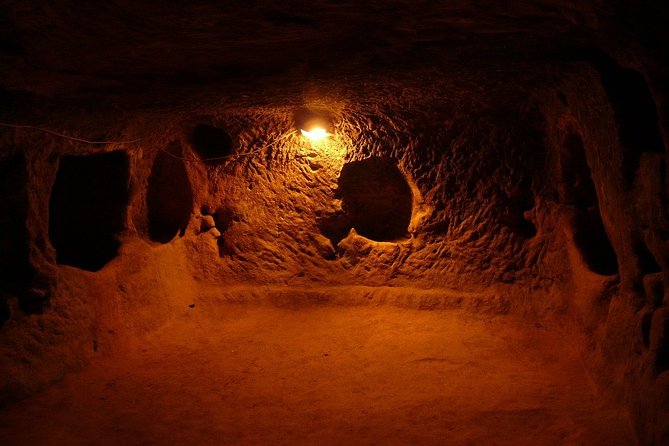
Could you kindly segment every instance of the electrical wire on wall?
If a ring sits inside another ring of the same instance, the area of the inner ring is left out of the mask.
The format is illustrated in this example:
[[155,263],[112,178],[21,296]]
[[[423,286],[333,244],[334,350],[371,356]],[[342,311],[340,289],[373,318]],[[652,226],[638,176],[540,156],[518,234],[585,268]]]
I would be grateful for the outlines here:
[[[69,136],[57,131],[42,127],[22,124],[16,124],[0,122],[0,126],[17,129],[26,129],[38,131],[71,141],[84,144],[97,145],[123,145],[134,144],[143,140],[145,138],[139,138],[131,140],[105,141],[95,141]],[[246,152],[230,154],[225,156],[195,159],[183,157],[172,153],[167,150],[160,148],[161,151],[174,158],[187,162],[202,162],[217,161],[245,156],[249,156],[255,154],[272,147],[294,135],[298,131],[294,130],[287,134],[277,138],[269,144],[254,150]]]

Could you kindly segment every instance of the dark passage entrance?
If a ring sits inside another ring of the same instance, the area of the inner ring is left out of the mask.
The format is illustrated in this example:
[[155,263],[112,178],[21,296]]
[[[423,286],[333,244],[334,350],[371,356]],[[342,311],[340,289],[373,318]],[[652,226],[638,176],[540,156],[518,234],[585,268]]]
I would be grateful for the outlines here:
[[108,153],[83,156],[66,156],[62,158],[50,199],[49,220],[49,233],[52,244],[57,251],[57,263],[74,266],[89,271],[97,271],[117,255],[119,244],[116,235],[124,229],[124,218],[129,196],[129,183],[128,160],[125,152],[118,151]]
[[599,204],[595,186],[593,182],[581,136],[572,128],[566,135],[559,152],[559,157],[557,185],[559,199],[562,204],[572,206],[575,211],[573,223],[573,235],[575,245],[590,270],[601,275],[612,275],[618,273],[618,261],[605,229],[599,208]]
[[27,172],[24,157],[20,154],[0,161],[0,325],[10,318],[10,311],[5,299],[9,295],[16,295],[20,296],[22,291],[34,276],[34,272],[29,261],[28,235],[26,227],[26,222],[28,205],[27,182]]
[[342,199],[344,213],[327,218],[321,225],[322,232],[336,244],[346,236],[351,227],[359,234],[374,241],[393,241],[406,236],[412,212],[412,192],[404,176],[392,159],[378,157],[345,164],[340,174],[338,185],[337,197]]
[[232,151],[232,139],[228,133],[223,129],[206,124],[198,124],[194,129],[192,133],[192,143],[194,149],[205,163],[213,165],[222,163],[225,157],[229,156]]

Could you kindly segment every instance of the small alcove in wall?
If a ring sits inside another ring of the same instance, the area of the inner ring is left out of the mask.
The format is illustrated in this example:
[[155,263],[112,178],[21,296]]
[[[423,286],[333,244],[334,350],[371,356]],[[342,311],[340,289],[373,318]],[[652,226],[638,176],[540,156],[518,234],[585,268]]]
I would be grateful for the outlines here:
[[231,154],[233,147],[233,141],[231,136],[224,129],[208,124],[197,124],[192,131],[191,138],[192,147],[206,165],[214,165],[222,163],[226,157]]
[[576,129],[569,127],[566,132],[559,150],[557,187],[559,203],[573,207],[574,215],[572,223],[573,239],[576,247],[588,268],[593,272],[602,275],[615,275],[618,271],[618,262],[616,254],[606,232],[599,208],[599,203],[596,190],[587,161],[582,138]]
[[158,152],[151,170],[147,193],[148,233],[150,240],[162,243],[169,243],[177,234],[183,235],[192,211],[193,193],[182,157],[182,149],[178,142],[174,142],[165,149]]

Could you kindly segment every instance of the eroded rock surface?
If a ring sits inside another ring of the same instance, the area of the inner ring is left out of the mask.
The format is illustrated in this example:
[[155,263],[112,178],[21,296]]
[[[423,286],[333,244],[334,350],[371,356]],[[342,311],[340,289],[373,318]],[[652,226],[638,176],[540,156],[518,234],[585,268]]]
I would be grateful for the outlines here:
[[[666,49],[666,6],[629,1],[606,4],[594,1],[440,2],[256,2],[225,5],[205,0],[189,4],[118,1],[99,4],[57,0],[42,4],[5,1],[0,7],[0,382],[0,401],[10,405],[105,353],[112,354],[165,325],[181,308],[200,309],[203,303],[237,304],[266,303],[283,306],[388,304],[425,309],[465,308],[471,312],[516,313],[539,325],[548,320],[564,327],[605,396],[628,409],[642,445],[669,444],[669,348],[667,318],[669,255],[669,184],[666,149],[669,131]],[[313,143],[301,135],[300,128],[318,120],[331,135]]]

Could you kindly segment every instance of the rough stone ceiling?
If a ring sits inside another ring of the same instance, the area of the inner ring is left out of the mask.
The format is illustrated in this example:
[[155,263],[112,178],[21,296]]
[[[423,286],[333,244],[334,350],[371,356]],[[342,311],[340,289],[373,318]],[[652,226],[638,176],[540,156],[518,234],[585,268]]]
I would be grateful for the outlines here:
[[543,79],[552,69],[540,63],[555,59],[556,52],[585,40],[593,43],[603,31],[602,20],[618,11],[607,1],[461,1],[349,1],[231,2],[223,8],[218,2],[113,1],[93,4],[59,0],[51,2],[4,1],[4,13],[0,13],[3,73],[0,80],[7,90],[24,90],[47,96],[68,99],[75,97],[102,98],[135,93],[134,98],[153,102],[176,97],[175,89],[190,97],[201,85],[218,86],[230,96],[275,90],[279,97],[282,91],[305,89],[305,84],[326,82],[331,86],[361,85],[361,79],[376,83],[398,79],[405,83],[439,82],[445,78],[471,83],[476,88],[488,88],[501,82]]

